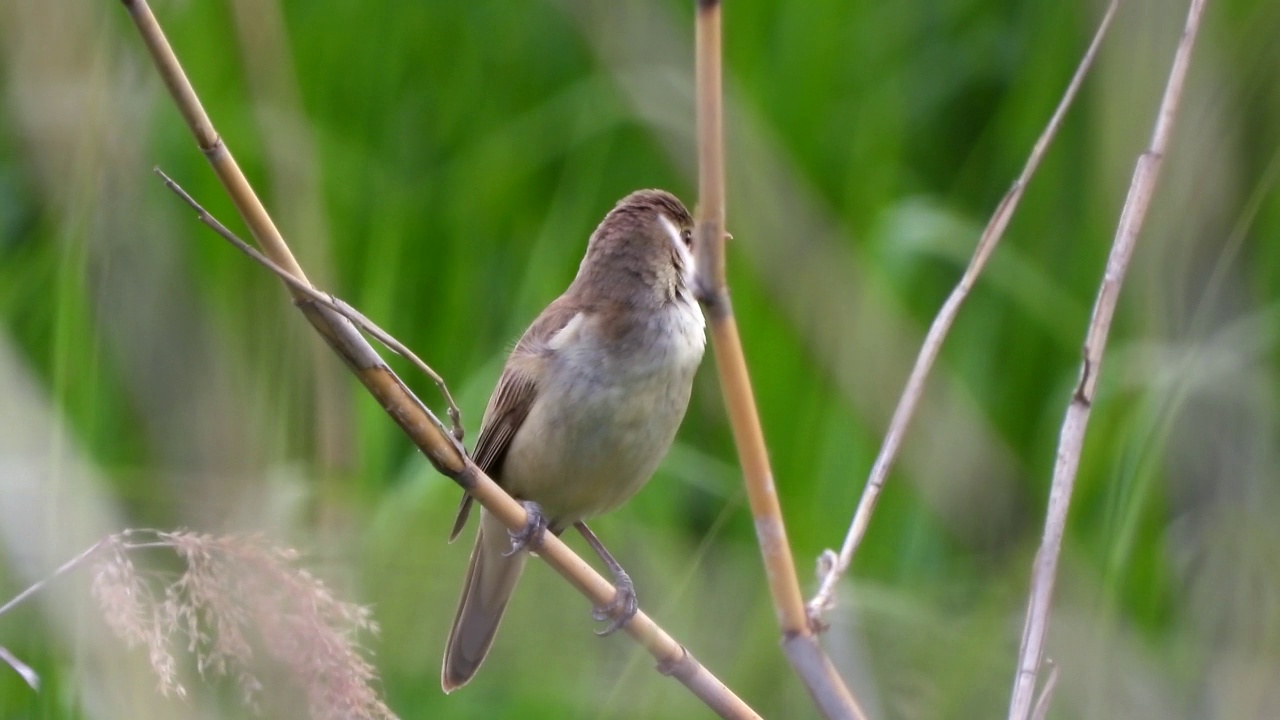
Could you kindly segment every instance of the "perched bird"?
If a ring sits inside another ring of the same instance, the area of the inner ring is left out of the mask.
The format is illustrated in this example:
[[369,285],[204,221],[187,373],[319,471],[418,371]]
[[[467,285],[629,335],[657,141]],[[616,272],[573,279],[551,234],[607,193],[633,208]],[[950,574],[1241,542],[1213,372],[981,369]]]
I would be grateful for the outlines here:
[[[687,408],[694,376],[705,348],[704,318],[693,294],[692,216],[675,196],[662,190],[640,190],[621,199],[592,234],[575,280],[531,324],[512,351],[488,404],[472,457],[478,466],[527,507],[531,526],[513,535],[502,522],[484,511],[443,661],[442,686],[447,693],[469,682],[485,658],[526,560],[525,543],[533,545],[544,529],[558,534],[575,525],[612,570],[618,592],[611,606],[592,613],[598,619],[613,618],[610,633],[637,612],[634,590],[627,576],[581,521],[618,507],[642,488],[668,450]],[[472,498],[464,495],[451,541],[465,524]]]

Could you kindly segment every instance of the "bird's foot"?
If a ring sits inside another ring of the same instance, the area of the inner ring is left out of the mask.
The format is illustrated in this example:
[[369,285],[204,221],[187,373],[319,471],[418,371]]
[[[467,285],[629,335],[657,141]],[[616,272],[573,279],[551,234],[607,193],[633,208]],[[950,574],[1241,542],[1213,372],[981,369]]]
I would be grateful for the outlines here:
[[532,501],[519,501],[526,511],[527,517],[525,528],[517,532],[509,532],[512,547],[504,555],[509,557],[525,549],[535,552],[541,548],[548,524],[547,518],[538,504]]
[[595,632],[599,636],[606,636],[615,632],[627,623],[639,610],[638,601],[632,581],[626,572],[618,568],[614,573],[615,597],[607,606],[593,608],[592,618],[598,621],[611,620],[608,626],[602,630]]

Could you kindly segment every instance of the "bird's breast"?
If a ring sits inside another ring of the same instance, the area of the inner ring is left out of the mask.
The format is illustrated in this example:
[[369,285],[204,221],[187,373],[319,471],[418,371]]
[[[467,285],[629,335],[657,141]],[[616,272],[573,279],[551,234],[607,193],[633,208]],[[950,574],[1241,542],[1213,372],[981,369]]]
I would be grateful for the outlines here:
[[503,465],[503,484],[517,497],[537,501],[558,528],[607,511],[627,500],[648,480],[668,450],[687,408],[692,381],[706,345],[701,312],[695,304],[674,302],[631,330],[621,343],[601,331],[598,318],[582,316],[571,321],[573,335],[562,340],[547,356],[546,372],[528,416],[515,435]]

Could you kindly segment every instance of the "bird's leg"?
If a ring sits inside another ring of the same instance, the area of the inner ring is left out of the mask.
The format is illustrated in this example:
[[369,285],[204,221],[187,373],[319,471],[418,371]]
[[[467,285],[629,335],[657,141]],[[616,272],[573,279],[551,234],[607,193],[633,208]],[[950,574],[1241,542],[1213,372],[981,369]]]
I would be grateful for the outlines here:
[[614,598],[607,606],[593,608],[592,617],[599,622],[611,618],[610,625],[595,634],[602,636],[606,636],[616,631],[628,622],[638,611],[638,602],[632,580],[595,535],[584,523],[580,521],[573,523],[585,540],[598,555],[612,574],[616,592]]
[[527,514],[526,526],[518,532],[509,532],[511,540],[511,549],[504,555],[509,557],[527,548],[533,553],[541,548],[548,524],[547,519],[540,506],[534,501],[520,501]]

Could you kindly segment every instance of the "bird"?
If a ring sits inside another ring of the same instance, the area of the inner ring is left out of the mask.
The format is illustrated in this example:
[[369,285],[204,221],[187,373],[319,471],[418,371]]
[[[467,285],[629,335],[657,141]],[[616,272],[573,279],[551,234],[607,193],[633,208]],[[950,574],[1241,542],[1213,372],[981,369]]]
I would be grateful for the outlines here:
[[[529,553],[520,550],[535,550],[542,532],[560,533],[575,526],[612,572],[617,591],[611,605],[593,610],[596,620],[614,620],[601,635],[614,631],[634,615],[638,607],[630,578],[583,522],[622,505],[648,481],[667,452],[687,410],[693,381],[705,349],[705,322],[694,292],[693,218],[678,198],[662,189],[637,190],[618,201],[591,234],[577,274],[567,289],[538,315],[513,348],[487,405],[472,457],[476,465],[525,506],[530,520],[523,532],[511,533],[501,521],[483,509],[455,618],[448,637],[442,665],[442,689],[448,693],[470,682],[488,653]],[[464,493],[450,541],[464,529],[473,498]]]

